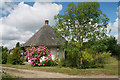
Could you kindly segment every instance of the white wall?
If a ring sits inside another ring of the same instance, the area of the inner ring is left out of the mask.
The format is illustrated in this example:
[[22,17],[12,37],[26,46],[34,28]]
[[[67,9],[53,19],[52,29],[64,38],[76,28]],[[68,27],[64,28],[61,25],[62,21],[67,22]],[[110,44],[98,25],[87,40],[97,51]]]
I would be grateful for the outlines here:
[[65,58],[65,54],[64,50],[60,49],[59,52],[57,52],[57,48],[49,48],[50,52],[51,55],[52,53],[52,59],[55,60],[55,56],[57,56],[57,54],[59,54],[59,60],[63,58]]

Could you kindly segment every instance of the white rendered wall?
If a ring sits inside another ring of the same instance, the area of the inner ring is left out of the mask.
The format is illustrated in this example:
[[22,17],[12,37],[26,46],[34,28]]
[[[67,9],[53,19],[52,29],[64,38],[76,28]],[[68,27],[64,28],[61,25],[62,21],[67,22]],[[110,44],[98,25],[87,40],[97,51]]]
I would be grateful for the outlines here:
[[[59,56],[59,60],[61,60],[62,58],[65,58],[65,53],[64,50],[60,49],[59,52],[57,52],[57,48],[49,48],[50,51],[50,54],[52,54],[52,60],[55,60],[55,56],[57,56],[58,55]],[[59,55],[58,55],[59,54]]]

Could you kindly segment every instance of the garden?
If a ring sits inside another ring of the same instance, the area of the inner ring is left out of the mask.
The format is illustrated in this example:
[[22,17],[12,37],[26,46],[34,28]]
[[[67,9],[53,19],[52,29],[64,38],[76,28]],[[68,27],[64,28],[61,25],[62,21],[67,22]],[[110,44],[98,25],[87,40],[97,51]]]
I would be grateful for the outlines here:
[[[8,54],[8,49],[5,47],[1,47],[3,52],[2,53],[2,66],[5,67],[12,67],[20,69],[26,69],[42,71],[51,72],[57,72],[72,75],[97,75],[101,74],[110,75],[118,75],[118,62],[119,58],[117,54],[113,52],[119,52],[119,46],[118,46],[115,38],[114,37],[110,37],[112,38],[109,38],[103,42],[104,41],[99,41],[99,43],[107,47],[107,49],[105,51],[101,52],[98,53],[97,51],[87,48],[85,48],[83,52],[82,50],[80,54],[79,50],[77,53],[79,54],[70,53],[66,56],[69,56],[65,59],[60,60],[60,61],[56,58],[57,59],[53,61],[51,55],[50,53],[49,55],[49,50],[44,46],[34,47],[33,45],[27,48],[26,49],[26,54],[25,58],[22,58],[21,52],[21,48],[19,47],[14,48],[13,53],[14,54]],[[27,61],[30,61],[28,65],[22,64]],[[103,47],[98,47],[98,51],[99,50],[101,49]],[[107,51],[108,47],[111,50]],[[81,58],[82,57],[82,63],[80,62]],[[92,45],[95,46],[99,44],[97,44]],[[82,55],[81,57],[80,55],[81,53]],[[71,49],[74,50],[74,49],[75,48]],[[114,46],[109,46],[112,45]],[[69,51],[72,52],[74,51]],[[44,59],[43,61],[41,60]],[[75,51],[77,51],[76,49]],[[28,58],[29,56],[29,60]],[[113,43],[114,42],[116,43]],[[111,44],[112,43],[114,44]],[[105,45],[106,44],[108,45]]]
[[[109,19],[100,9],[100,7],[99,3],[95,2],[91,3],[82,3],[82,2],[77,5],[73,4],[75,3],[70,3],[67,8],[63,15],[59,14],[55,16],[56,24],[52,27],[57,34],[67,39],[64,46],[60,46],[60,48],[65,50],[66,52],[66,58],[64,59],[58,60],[58,59],[57,55],[54,61],[52,58],[49,49],[45,46],[37,46],[32,45],[29,47],[25,48],[25,51],[24,56],[26,58],[23,58],[21,53],[22,49],[19,42],[17,43],[15,48],[11,49],[13,54],[9,54],[9,49],[6,47],[1,46],[0,48],[2,49],[0,53],[1,56],[2,54],[2,58],[1,63],[5,66],[18,68],[27,69],[31,69],[41,71],[52,72],[56,72],[63,73],[71,75],[91,75],[89,74],[97,75],[101,74],[110,75],[118,75],[118,62],[120,59],[120,46],[117,42],[116,38],[112,36],[108,36],[108,34],[107,27]],[[25,65],[24,62],[26,62],[26,61],[30,63],[29,65]]]

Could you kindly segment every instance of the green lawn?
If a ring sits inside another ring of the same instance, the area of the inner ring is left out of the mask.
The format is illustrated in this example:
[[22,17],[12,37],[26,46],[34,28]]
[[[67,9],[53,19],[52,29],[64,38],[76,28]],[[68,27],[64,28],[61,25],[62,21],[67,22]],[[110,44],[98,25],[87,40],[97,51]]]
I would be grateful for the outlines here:
[[1,66],[7,66],[16,68],[25,69],[35,70],[39,71],[37,70],[41,71],[52,72],[56,72],[63,73],[71,75],[97,75],[101,74],[104,75],[102,74],[109,75],[118,75],[118,62],[115,58],[111,57],[110,59],[106,60],[108,63],[109,64],[105,64],[104,67],[105,68],[97,68],[83,69],[78,69],[74,68],[64,67],[60,68],[56,66],[48,67],[47,66],[43,67],[33,67],[30,65],[18,65],[4,64]]
[[10,78],[20,78],[22,77],[14,76],[13,76],[5,72],[2,72],[2,80],[5,80],[3,79],[7,80],[10,79],[8,80],[13,80]]

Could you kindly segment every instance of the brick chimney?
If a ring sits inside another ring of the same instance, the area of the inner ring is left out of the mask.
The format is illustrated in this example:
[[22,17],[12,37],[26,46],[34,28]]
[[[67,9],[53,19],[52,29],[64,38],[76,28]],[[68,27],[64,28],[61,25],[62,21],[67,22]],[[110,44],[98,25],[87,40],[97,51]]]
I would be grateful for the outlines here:
[[48,25],[49,23],[49,21],[47,20],[45,20],[45,25]]

